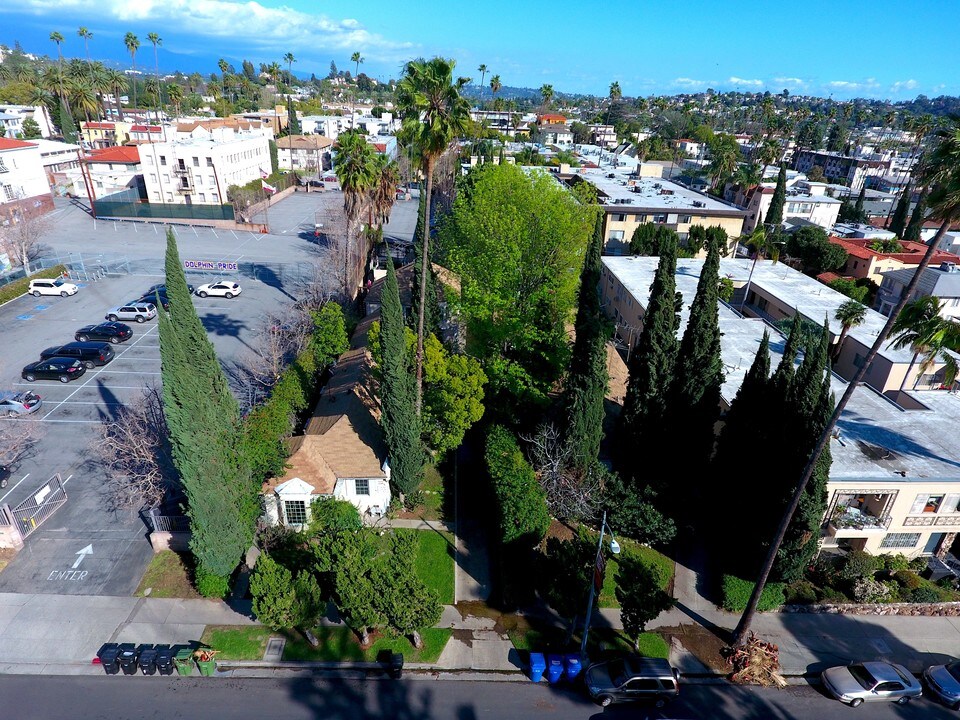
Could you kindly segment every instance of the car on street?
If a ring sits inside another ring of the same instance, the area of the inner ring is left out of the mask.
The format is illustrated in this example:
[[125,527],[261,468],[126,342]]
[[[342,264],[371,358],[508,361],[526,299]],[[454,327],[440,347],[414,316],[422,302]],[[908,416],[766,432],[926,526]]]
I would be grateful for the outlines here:
[[954,710],[960,709],[960,661],[955,661],[947,664],[932,666],[923,671],[923,678],[931,692],[944,704]]
[[103,341],[118,344],[131,338],[133,333],[131,328],[127,324],[116,322],[106,322],[95,325],[88,325],[81,328],[76,331],[75,336],[77,342]]
[[81,361],[87,369],[91,369],[108,364],[115,356],[115,352],[109,343],[99,342],[74,342],[59,346],[53,346],[42,351],[40,355],[41,361],[55,357],[68,358],[73,358]]
[[138,299],[130,301],[130,304],[143,303],[152,303],[156,305],[157,301],[164,310],[169,310],[170,302],[168,297],[165,291],[154,290],[146,293]]
[[120,320],[133,320],[139,323],[143,323],[147,320],[154,319],[157,315],[156,307],[152,303],[136,301],[112,308],[106,312],[105,319],[111,322],[116,322]]
[[42,404],[41,396],[28,391],[21,392],[5,391],[0,391],[0,416],[9,416],[28,415],[38,411]]
[[821,678],[824,688],[836,699],[855,708],[865,702],[893,702],[904,704],[922,695],[922,687],[919,681],[902,665],[878,661],[833,667],[823,671]]
[[600,705],[605,707],[615,703],[641,701],[650,701],[657,707],[662,707],[678,695],[679,672],[664,659],[650,658],[631,655],[593,664],[586,669],[585,681],[590,697]]
[[[167,289],[165,284],[157,284],[148,288],[144,294],[146,296],[158,291],[162,294],[167,294]],[[192,294],[195,290],[194,285],[187,283],[188,292]]]
[[43,295],[49,295],[65,297],[73,295],[78,292],[78,286],[72,283],[67,282],[61,278],[53,279],[41,279],[31,280],[29,284],[28,292],[35,297],[39,297]]
[[221,296],[230,299],[238,295],[242,292],[242,288],[235,282],[231,281],[220,281],[212,283],[201,285],[195,289],[195,294],[202,298],[209,296]]
[[29,382],[33,382],[38,379],[55,379],[63,383],[67,383],[80,377],[85,373],[86,369],[83,363],[73,358],[54,357],[46,360],[42,360],[25,366],[22,371],[21,377]]

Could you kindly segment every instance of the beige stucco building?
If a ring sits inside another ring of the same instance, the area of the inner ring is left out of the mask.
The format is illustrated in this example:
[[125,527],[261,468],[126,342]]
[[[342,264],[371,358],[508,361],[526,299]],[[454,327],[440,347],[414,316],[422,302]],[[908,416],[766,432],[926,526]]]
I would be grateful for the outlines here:
[[[838,424],[838,430],[830,445],[833,460],[828,485],[828,509],[823,520],[823,548],[840,550],[855,548],[874,553],[945,556],[960,530],[960,448],[952,433],[960,421],[960,398],[955,393],[939,390],[908,391],[883,394],[867,383],[854,393]],[[621,345],[633,346],[639,331],[658,259],[653,257],[603,257],[600,286],[602,307],[615,324]],[[770,331],[771,364],[774,368],[782,356],[785,339],[764,317],[738,312],[735,305],[721,304],[719,311],[722,355],[725,377],[721,390],[721,410],[727,410],[752,363],[764,332]],[[808,304],[788,279],[797,272],[781,264],[773,267],[768,261],[764,270],[753,275],[765,297],[796,300],[804,314],[824,309]],[[677,290],[684,296],[679,333],[684,331],[703,260],[678,259]],[[722,259],[720,272],[741,284],[749,272],[751,261]],[[840,398],[847,385],[840,371],[831,377],[835,397]],[[786,287],[775,290],[778,282]]]

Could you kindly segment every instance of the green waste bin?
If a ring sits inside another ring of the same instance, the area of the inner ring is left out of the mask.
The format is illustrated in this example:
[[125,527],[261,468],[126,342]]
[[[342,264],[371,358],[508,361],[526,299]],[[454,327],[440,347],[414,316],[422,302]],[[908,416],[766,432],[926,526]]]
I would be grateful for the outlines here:
[[174,658],[174,664],[177,670],[178,675],[183,676],[191,676],[193,665],[192,652],[190,649],[183,649],[178,651]]
[[206,661],[198,660],[196,662],[201,676],[210,677],[214,675],[216,670],[216,661],[211,659]]

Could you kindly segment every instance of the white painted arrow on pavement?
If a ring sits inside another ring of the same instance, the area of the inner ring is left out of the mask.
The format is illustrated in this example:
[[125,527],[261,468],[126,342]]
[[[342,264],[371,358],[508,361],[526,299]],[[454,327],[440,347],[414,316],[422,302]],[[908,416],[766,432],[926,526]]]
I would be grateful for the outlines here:
[[80,565],[86,555],[92,555],[93,551],[92,544],[82,549],[76,553],[79,556],[71,568],[76,569]]

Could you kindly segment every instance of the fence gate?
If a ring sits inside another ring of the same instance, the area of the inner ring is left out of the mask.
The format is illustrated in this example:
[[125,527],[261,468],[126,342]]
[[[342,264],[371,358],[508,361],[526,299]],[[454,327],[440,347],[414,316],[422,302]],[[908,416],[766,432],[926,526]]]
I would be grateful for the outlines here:
[[31,534],[58,509],[68,500],[61,479],[59,472],[52,477],[35,491],[32,496],[26,499],[12,510],[12,514],[24,539]]

